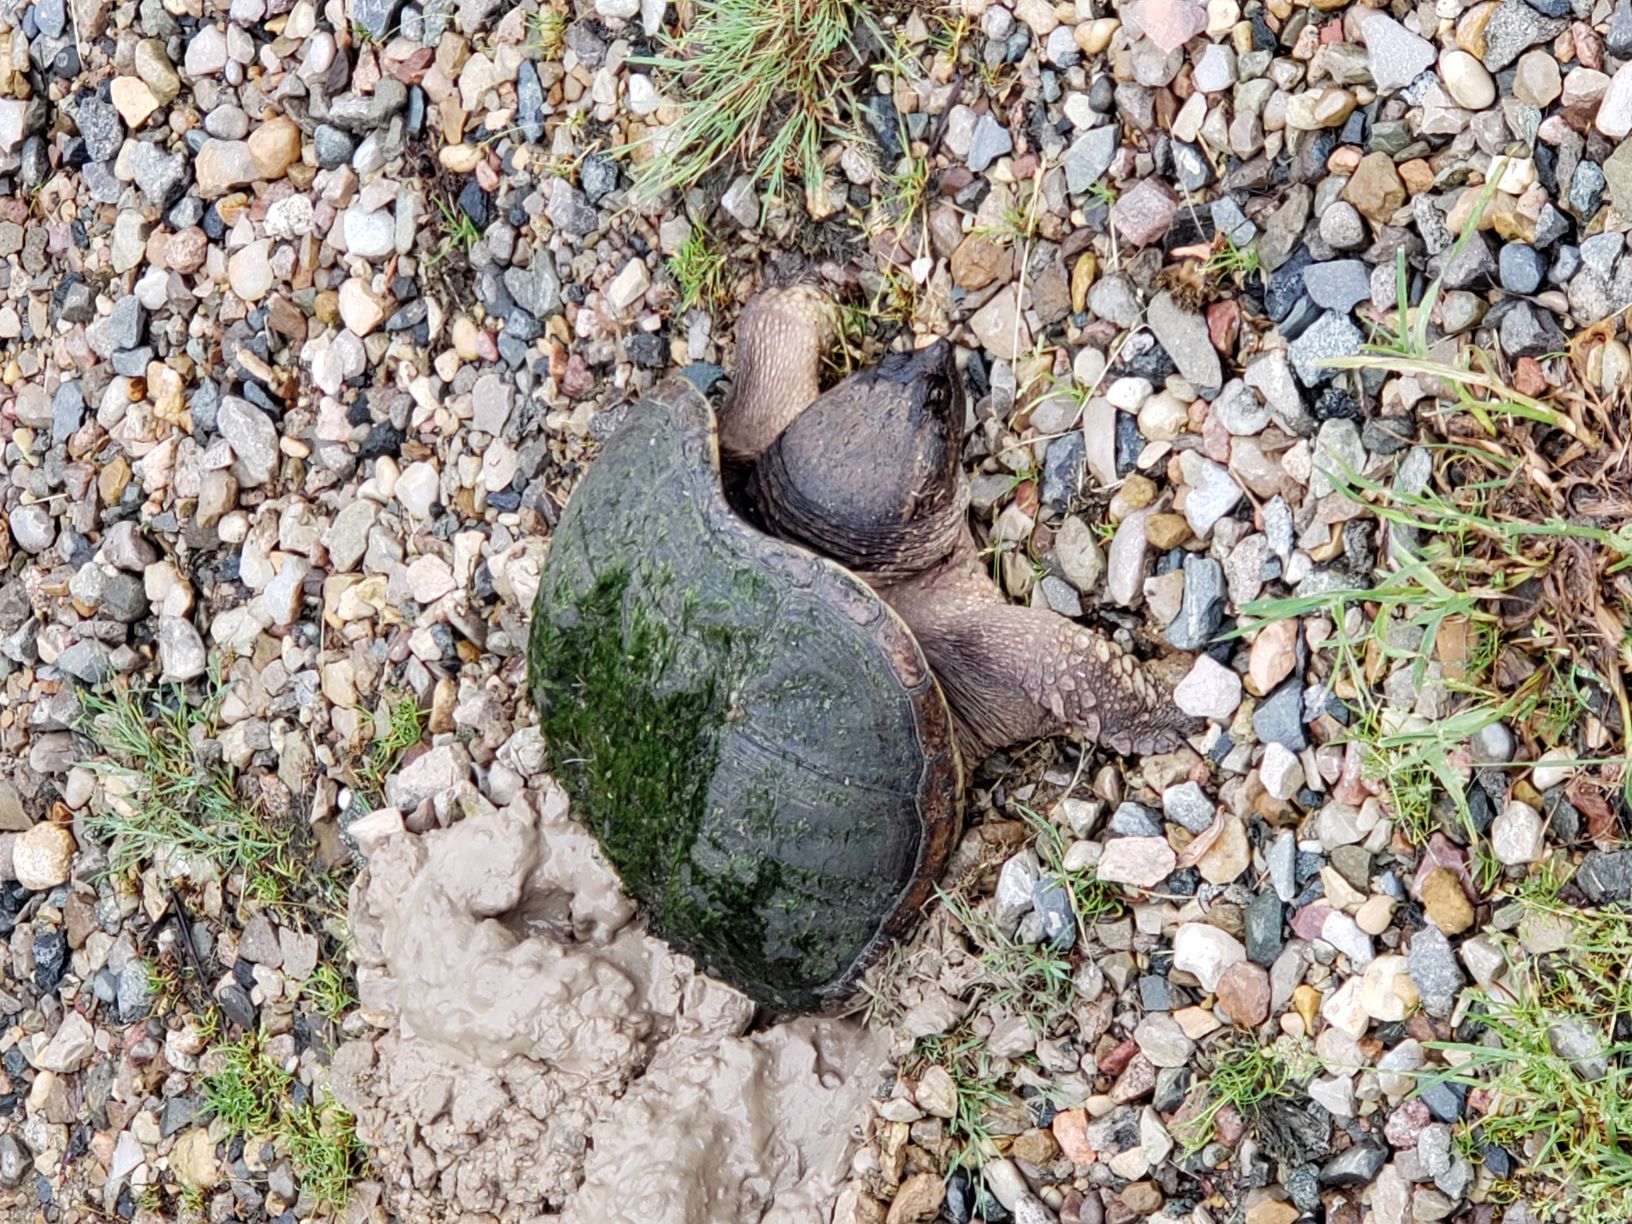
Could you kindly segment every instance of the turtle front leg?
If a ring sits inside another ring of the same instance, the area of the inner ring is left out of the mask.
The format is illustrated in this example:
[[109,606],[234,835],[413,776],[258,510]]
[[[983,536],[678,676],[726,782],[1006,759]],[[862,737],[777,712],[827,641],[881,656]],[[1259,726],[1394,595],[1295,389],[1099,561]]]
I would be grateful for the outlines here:
[[946,562],[901,582],[876,584],[881,595],[913,630],[954,712],[967,759],[978,760],[1003,746],[1066,733],[1084,738],[1129,755],[1176,750],[1202,724],[1178,710],[1169,686],[1156,680],[1145,666],[1105,636],[1052,611],[1010,604],[980,563],[972,536],[965,525],[959,542]]

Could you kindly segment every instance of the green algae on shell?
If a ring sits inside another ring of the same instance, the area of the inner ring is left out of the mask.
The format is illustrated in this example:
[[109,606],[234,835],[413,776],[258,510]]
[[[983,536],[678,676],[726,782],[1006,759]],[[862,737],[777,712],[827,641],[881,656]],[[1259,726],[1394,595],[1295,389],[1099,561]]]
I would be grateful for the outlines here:
[[956,836],[962,778],[945,703],[911,635],[865,584],[833,563],[759,533],[733,513],[721,491],[712,411],[693,389],[673,382],[633,406],[572,497],[553,536],[535,607],[529,647],[530,686],[553,769],[630,893],[644,907],[653,931],[762,1003],[791,1010],[818,1009],[844,996],[883,946],[903,933],[925,901]]

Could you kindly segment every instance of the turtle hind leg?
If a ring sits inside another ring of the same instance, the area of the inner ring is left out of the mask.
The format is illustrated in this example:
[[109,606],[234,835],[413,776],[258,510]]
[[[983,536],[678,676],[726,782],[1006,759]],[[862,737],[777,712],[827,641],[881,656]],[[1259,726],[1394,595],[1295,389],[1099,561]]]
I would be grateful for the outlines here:
[[818,397],[821,358],[837,336],[837,321],[832,301],[812,284],[796,284],[762,291],[745,305],[738,321],[734,377],[719,414],[721,449],[727,465],[751,466],[768,445]]

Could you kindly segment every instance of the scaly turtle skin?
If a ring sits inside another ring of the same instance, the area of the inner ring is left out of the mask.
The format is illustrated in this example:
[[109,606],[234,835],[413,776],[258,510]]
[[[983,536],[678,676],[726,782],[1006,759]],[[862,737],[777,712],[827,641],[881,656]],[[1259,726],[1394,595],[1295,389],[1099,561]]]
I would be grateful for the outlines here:
[[536,603],[529,650],[531,690],[553,766],[629,892],[645,907],[653,931],[762,1003],[786,1010],[818,1010],[848,995],[867,964],[906,930],[930,895],[957,835],[963,777],[946,704],[911,633],[872,589],[836,564],[757,531],[732,510],[722,492],[714,414],[690,385],[673,379],[633,406],[575,491],[553,536]]

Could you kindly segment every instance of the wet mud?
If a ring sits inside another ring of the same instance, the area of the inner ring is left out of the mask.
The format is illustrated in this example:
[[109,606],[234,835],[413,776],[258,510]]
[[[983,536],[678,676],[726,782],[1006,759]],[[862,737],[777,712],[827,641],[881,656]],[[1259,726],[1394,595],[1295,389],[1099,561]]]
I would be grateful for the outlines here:
[[363,1013],[378,1031],[335,1052],[334,1088],[381,1167],[385,1205],[405,1223],[724,1224],[731,1221],[818,1224],[847,1172],[866,1102],[884,1073],[885,1043],[858,1021],[801,1018],[755,1027],[753,1003],[647,935],[589,834],[570,819],[565,793],[544,774],[537,732],[525,731],[502,749],[483,794],[469,786],[438,799],[448,826],[419,835],[389,825],[364,845],[370,863],[352,891],[351,911]]

